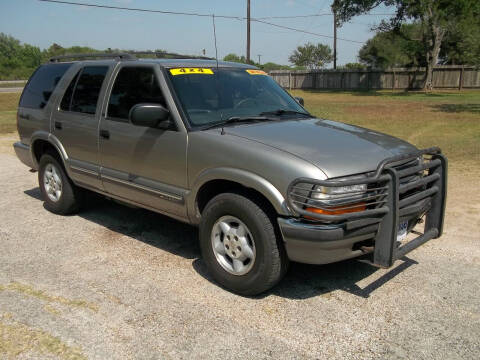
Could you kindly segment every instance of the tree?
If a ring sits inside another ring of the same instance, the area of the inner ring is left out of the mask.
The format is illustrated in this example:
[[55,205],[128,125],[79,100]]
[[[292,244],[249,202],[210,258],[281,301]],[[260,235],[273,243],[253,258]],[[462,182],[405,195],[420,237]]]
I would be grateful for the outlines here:
[[260,64],[260,68],[267,72],[274,70],[289,70],[293,69],[291,67],[287,65],[283,65],[271,62],[268,62],[261,65]]
[[399,67],[426,66],[426,60],[422,45],[419,39],[421,36],[421,30],[419,24],[414,23],[412,24],[402,24],[400,28],[396,31],[391,30],[387,31],[378,31],[375,36],[367,41],[359,51],[358,59],[368,67],[386,69],[384,68]]
[[361,63],[346,63],[345,65],[341,66],[337,66],[337,69],[356,70],[365,70],[367,66]]
[[469,15],[461,19],[455,25],[447,34],[443,43],[442,44],[439,57],[442,64],[452,64],[473,65],[480,66],[480,6],[473,9]]
[[317,69],[325,67],[325,65],[332,62],[333,58],[332,50],[329,45],[320,44],[320,43],[316,45],[311,43],[307,43],[303,46],[298,46],[289,57],[289,61],[297,66],[305,67],[309,69]]
[[236,54],[232,53],[228,54],[222,59],[225,61],[242,63],[246,63],[246,59],[245,56],[240,56]]
[[382,22],[378,28],[385,31],[392,30],[398,31],[401,25],[411,21],[419,22],[421,31],[421,41],[426,61],[426,74],[424,84],[424,88],[429,89],[433,88],[433,68],[438,62],[442,42],[445,36],[459,21],[468,16],[475,9],[480,7],[480,2],[477,0],[334,0],[332,8],[340,22],[343,23],[348,21],[355,16],[369,12],[373,9],[380,5],[392,6],[396,6],[396,12],[389,22]]
[[28,78],[36,67],[41,64],[42,60],[41,50],[37,47],[26,44],[21,44],[20,41],[6,34],[0,33],[0,79],[23,79]]

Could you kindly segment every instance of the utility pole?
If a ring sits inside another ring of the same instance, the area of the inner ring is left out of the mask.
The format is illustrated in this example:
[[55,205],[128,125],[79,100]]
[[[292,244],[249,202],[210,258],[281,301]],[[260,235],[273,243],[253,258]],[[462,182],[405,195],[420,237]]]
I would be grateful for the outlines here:
[[336,12],[334,9],[333,13],[333,17],[334,35],[334,48],[333,52],[334,60],[333,58],[334,63],[333,68],[336,69],[337,67],[337,21]]
[[261,56],[263,55],[259,54],[257,55],[258,57],[258,63],[261,64]]
[[250,0],[247,0],[247,42],[246,59],[247,63],[250,63]]

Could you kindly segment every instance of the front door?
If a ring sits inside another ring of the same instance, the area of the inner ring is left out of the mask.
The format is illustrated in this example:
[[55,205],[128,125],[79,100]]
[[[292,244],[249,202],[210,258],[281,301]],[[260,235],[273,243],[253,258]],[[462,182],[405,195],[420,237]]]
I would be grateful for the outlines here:
[[52,132],[61,142],[68,156],[67,165],[73,180],[85,186],[97,189],[102,189],[99,173],[98,144],[98,129],[100,113],[97,109],[98,100],[106,89],[105,79],[110,67],[109,65],[82,66],[76,73],[52,114],[53,128]]
[[171,111],[171,129],[162,129],[132,125],[128,120],[129,111],[135,105],[141,103],[158,103],[169,109],[176,107],[171,96],[163,96],[169,93],[162,73],[157,65],[149,64],[142,65],[125,63],[118,68],[114,81],[110,86],[110,94],[105,104],[100,126],[100,146],[101,176],[105,190],[119,198],[129,200],[158,211],[186,218],[184,199],[187,185],[186,170],[186,157],[187,133],[176,111]]

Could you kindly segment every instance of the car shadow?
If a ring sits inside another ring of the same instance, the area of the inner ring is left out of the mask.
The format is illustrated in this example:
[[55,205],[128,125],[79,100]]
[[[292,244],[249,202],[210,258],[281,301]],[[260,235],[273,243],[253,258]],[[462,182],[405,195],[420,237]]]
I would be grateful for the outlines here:
[[[77,216],[84,218],[117,233],[128,236],[160,249],[193,261],[193,268],[200,276],[217,285],[207,270],[206,266],[200,256],[197,228],[165,216],[143,209],[130,207],[107,199],[100,195],[89,193],[87,197],[87,204]],[[253,297],[258,299],[274,295],[291,299],[306,299],[318,296],[326,296],[336,290],[341,290],[366,299],[378,288],[417,262],[404,256],[399,264],[363,287],[357,286],[358,282],[376,273],[379,269],[368,264],[355,260],[348,260],[332,264],[322,265],[310,265],[291,262],[289,270],[285,277],[277,286],[263,294]],[[24,191],[25,194],[37,200],[42,200],[39,187]]]
[[[376,273],[380,269],[355,259],[347,260],[331,264],[321,265],[311,265],[292,262],[286,275],[282,281],[272,289],[266,292],[251,298],[263,298],[273,295],[290,299],[301,300],[319,296],[327,296],[336,290],[344,291],[356,296],[368,299],[373,292],[417,262],[407,257],[403,257],[400,263],[386,273],[362,287],[356,284],[360,281]],[[216,283],[208,272],[204,263],[201,259],[196,259],[193,264],[194,269],[203,277],[213,283]]]

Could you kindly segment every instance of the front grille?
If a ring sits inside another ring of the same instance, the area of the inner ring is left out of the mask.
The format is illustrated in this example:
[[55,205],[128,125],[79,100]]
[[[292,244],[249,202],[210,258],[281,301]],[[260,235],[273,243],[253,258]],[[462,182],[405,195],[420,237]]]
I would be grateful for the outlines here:
[[432,173],[432,169],[442,164],[439,159],[432,159],[431,156],[425,156],[415,160],[399,166],[394,166],[398,178],[399,186],[399,199],[398,203],[399,211],[399,216],[402,217],[427,210],[430,204],[430,198],[438,192],[439,188],[433,184],[440,179],[440,173]]

